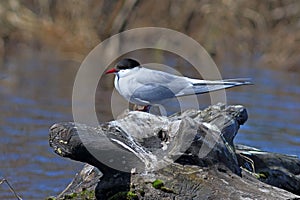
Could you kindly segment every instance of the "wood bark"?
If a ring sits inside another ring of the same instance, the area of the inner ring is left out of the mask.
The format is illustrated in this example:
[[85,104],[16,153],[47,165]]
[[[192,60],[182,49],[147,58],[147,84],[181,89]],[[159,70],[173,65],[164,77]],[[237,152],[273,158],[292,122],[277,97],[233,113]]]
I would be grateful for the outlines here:
[[[95,190],[95,198],[100,199],[207,199],[239,199],[243,198],[258,199],[282,199],[299,198],[296,194],[300,194],[299,186],[300,160],[296,157],[265,152],[249,147],[233,144],[233,140],[241,125],[245,123],[248,117],[246,109],[241,105],[225,106],[220,104],[212,106],[202,111],[198,110],[189,110],[167,117],[156,116],[148,113],[134,111],[125,113],[117,120],[101,124],[97,127],[91,127],[86,125],[69,122],[55,124],[50,128],[49,139],[50,145],[58,155],[90,164],[96,168],[87,165],[81,174],[76,177],[72,183],[60,196],[73,192],[78,192],[84,188]],[[161,182],[159,187],[154,186],[157,180]],[[81,187],[74,187],[79,183],[75,180],[80,180]],[[85,171],[92,172],[92,178]]]

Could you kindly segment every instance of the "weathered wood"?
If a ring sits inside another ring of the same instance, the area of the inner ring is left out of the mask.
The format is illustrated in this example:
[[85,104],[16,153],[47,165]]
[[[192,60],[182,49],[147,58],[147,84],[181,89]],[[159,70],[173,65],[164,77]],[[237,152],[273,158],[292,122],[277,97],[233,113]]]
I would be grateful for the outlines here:
[[[255,159],[242,150],[236,152],[233,144],[233,140],[239,128],[247,119],[247,113],[245,108],[241,106],[234,106],[214,105],[203,111],[190,110],[168,117],[161,117],[142,112],[127,112],[118,120],[102,124],[98,127],[90,127],[82,124],[66,123],[61,123],[53,125],[50,130],[50,145],[58,155],[91,164],[99,169],[103,174],[95,190],[97,199],[108,199],[115,195],[127,195],[129,193],[118,193],[122,191],[132,191],[132,195],[140,199],[156,199],[160,198],[171,199],[196,199],[221,198],[236,199],[240,198],[275,199],[295,198],[297,196],[287,192],[270,186],[263,183],[246,171],[242,170],[241,166],[250,170],[260,170],[260,166],[255,163]],[[156,188],[151,184],[156,179],[163,180],[164,187]],[[254,165],[251,169],[251,159],[254,160]],[[290,173],[298,174],[297,170]],[[70,189],[65,192],[75,191]],[[276,183],[272,185],[281,186]]]
[[[287,155],[275,153],[266,152],[255,148],[249,147],[242,145],[236,145],[236,152],[239,158],[239,166],[246,168],[251,171],[255,171],[259,180],[263,182],[274,186],[279,187],[296,194],[300,195],[300,161],[297,156]],[[253,163],[253,167],[249,166],[249,162],[247,160],[240,158],[240,156],[249,158]]]

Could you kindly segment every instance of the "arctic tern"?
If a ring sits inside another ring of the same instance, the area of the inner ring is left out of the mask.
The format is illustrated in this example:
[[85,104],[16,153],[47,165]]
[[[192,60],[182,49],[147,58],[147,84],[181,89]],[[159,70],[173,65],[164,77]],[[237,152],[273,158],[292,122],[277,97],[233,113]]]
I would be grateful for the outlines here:
[[115,67],[107,71],[106,74],[115,73],[114,85],[120,95],[130,102],[137,105],[142,106],[160,105],[164,101],[173,98],[190,95],[200,94],[223,89],[244,85],[252,84],[249,78],[228,79],[222,80],[203,80],[174,75],[162,71],[154,70],[142,67],[139,62],[133,59],[127,58],[118,62]]

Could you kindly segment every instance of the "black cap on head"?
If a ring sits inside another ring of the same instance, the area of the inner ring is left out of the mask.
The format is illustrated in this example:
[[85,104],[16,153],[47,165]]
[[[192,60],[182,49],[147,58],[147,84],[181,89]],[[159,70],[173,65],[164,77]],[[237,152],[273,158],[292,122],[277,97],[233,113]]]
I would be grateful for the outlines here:
[[137,61],[133,59],[128,58],[124,58],[126,59],[123,59],[116,64],[115,67],[117,70],[128,69],[132,69],[132,68],[140,66],[140,63]]

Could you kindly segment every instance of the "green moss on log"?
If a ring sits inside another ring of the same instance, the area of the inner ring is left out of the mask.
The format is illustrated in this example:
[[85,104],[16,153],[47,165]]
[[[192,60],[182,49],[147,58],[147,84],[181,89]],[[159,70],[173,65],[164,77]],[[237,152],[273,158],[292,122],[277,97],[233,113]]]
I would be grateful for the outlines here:
[[123,191],[124,192],[119,192],[107,199],[110,200],[138,200],[138,195],[136,194],[132,191],[127,191],[129,192]]
[[164,182],[162,180],[158,179],[156,179],[153,183],[152,181],[152,186],[156,189],[162,189],[160,188],[164,186]]

